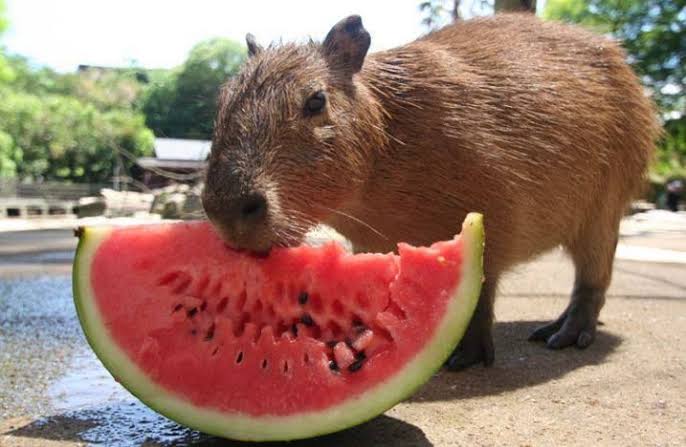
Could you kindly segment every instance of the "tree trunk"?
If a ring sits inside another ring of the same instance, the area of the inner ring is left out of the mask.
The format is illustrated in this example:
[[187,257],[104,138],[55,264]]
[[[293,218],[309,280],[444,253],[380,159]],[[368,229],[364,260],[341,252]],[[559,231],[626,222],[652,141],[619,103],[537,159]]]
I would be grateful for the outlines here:
[[452,3],[451,16],[453,21],[458,21],[460,18],[459,12],[459,8],[461,0],[454,0]]
[[495,4],[494,6],[496,12],[505,11],[526,11],[534,13],[536,12],[536,0],[495,0]]

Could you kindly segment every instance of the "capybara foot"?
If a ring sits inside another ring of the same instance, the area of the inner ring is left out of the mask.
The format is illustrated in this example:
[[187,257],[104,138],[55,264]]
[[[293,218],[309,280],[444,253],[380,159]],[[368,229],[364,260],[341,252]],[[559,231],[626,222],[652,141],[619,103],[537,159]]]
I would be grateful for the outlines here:
[[545,341],[548,348],[553,349],[559,349],[574,345],[578,348],[582,349],[588,347],[593,341],[595,337],[597,319],[588,312],[572,311],[563,313],[556,321],[540,327],[535,330],[529,337],[529,341]]
[[480,363],[487,367],[492,365],[494,361],[494,346],[490,329],[481,334],[472,334],[469,330],[463,339],[447,360],[445,365],[448,370],[453,371],[459,371],[467,368],[473,365]]

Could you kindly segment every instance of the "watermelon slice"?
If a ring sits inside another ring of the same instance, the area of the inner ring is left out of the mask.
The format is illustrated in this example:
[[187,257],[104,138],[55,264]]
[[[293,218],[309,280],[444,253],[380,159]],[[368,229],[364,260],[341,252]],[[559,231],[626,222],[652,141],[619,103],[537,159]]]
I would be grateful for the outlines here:
[[348,254],[338,245],[274,249],[266,258],[233,251],[224,245],[207,222],[177,223],[121,228],[82,228],[74,266],[74,297],[80,321],[88,341],[104,365],[121,384],[151,408],[182,424],[214,435],[243,440],[285,440],[309,437],[348,428],[378,415],[409,395],[440,367],[461,338],[475,308],[482,281],[483,228],[481,214],[470,214],[464,222],[462,234],[424,249],[399,243],[398,254]]

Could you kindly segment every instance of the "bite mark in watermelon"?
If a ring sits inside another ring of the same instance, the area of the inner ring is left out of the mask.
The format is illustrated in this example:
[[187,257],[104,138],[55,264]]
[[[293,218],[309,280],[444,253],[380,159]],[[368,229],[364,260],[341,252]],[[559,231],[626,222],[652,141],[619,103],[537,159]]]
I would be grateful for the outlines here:
[[81,324],[94,352],[120,383],[150,407],[180,423],[214,435],[243,440],[283,440],[303,438],[344,429],[374,417],[404,399],[438,370],[462,337],[476,305],[482,281],[483,228],[481,215],[468,214],[461,234],[454,239],[419,248],[400,243],[398,254],[347,254],[339,245],[274,249],[268,257],[261,258],[227,249],[207,222],[179,223],[135,227],[82,229],[74,267],[74,297]]

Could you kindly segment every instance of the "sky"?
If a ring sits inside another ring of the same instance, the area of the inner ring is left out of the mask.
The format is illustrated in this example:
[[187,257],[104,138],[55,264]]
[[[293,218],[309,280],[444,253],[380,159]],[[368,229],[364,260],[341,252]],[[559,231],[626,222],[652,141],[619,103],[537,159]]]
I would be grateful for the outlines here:
[[134,61],[139,65],[149,68],[168,68],[181,64],[194,44],[208,38],[225,36],[243,43],[246,32],[252,32],[262,44],[277,40],[301,40],[311,37],[320,41],[337,21],[353,13],[362,15],[365,26],[372,35],[372,51],[396,46],[412,40],[425,31],[418,8],[419,0],[254,0],[250,1],[210,0],[178,1],[174,0],[8,0],[7,5],[10,27],[1,42],[10,52],[28,56],[36,65],[46,65],[61,71],[72,71],[80,64],[112,66],[128,66]]
[[[227,37],[243,43],[246,32],[254,34],[262,45],[277,40],[304,40],[310,37],[320,41],[336,22],[352,13],[361,15],[365,26],[372,36],[371,51],[386,49],[411,41],[426,31],[418,7],[420,0],[185,0],[6,0],[10,28],[0,41],[10,52],[27,56],[35,65],[46,65],[63,72],[75,70],[79,64],[110,66],[129,66],[133,63],[148,68],[169,68],[182,64],[193,44],[212,37]],[[463,0],[461,10],[463,18],[483,14],[482,0]],[[540,7],[546,0],[539,0]]]

